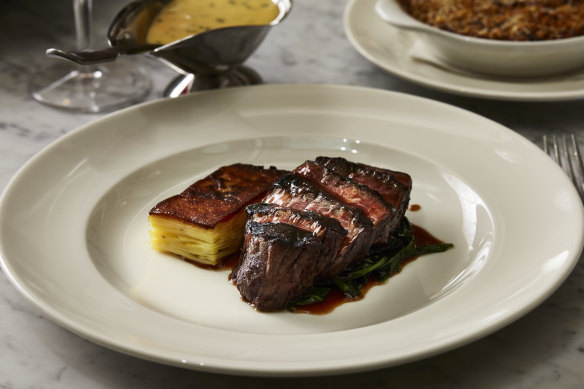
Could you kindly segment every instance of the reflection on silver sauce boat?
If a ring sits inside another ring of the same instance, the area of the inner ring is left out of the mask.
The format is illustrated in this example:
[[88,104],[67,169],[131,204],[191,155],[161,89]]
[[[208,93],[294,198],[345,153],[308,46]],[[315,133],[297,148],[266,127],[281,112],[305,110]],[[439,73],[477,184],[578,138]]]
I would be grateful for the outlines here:
[[278,16],[270,23],[265,25],[228,27],[216,29],[190,36],[165,45],[147,44],[146,37],[149,26],[160,10],[169,0],[139,0],[126,5],[116,16],[110,26],[107,35],[111,47],[92,50],[71,50],[49,49],[46,55],[60,57],[84,65],[113,61],[120,55],[145,53],[160,59],[182,74],[171,82],[164,93],[165,96],[172,97],[193,91],[262,83],[261,77],[252,69],[242,65],[261,43],[272,26],[279,24],[290,12],[293,0],[274,0],[280,11]]

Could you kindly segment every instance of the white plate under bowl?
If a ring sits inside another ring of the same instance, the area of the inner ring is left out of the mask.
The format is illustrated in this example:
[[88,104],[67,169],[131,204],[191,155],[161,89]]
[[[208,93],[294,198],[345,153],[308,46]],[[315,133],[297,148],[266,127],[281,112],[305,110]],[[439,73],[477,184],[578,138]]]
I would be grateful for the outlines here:
[[[137,106],[105,117],[68,134],[36,155],[15,175],[0,200],[0,250],[2,268],[17,289],[58,324],[94,342],[142,358],[193,369],[234,374],[261,375],[317,375],[363,370],[398,364],[443,352],[491,333],[528,312],[550,295],[568,275],[580,254],[583,234],[582,207],[576,192],[561,170],[531,143],[515,133],[491,121],[458,108],[407,95],[363,88],[315,85],[276,85],[207,92]],[[227,281],[228,273],[205,270],[149,249],[147,213],[154,204],[225,164],[241,162],[291,168],[320,155],[343,156],[349,159],[408,172],[413,176],[412,204],[421,204],[421,210],[407,213],[410,220],[456,246],[447,252],[419,258],[385,284],[373,288],[364,300],[343,305],[328,315],[260,313],[241,300],[235,287]]]
[[414,31],[402,31],[382,20],[375,10],[376,0],[352,0],[346,5],[344,16],[344,29],[349,40],[358,52],[370,61],[388,72],[407,80],[427,87],[460,95],[512,101],[559,101],[584,99],[584,71],[576,72],[572,74],[544,77],[518,78],[489,76],[457,69],[443,63],[432,55],[427,43]]

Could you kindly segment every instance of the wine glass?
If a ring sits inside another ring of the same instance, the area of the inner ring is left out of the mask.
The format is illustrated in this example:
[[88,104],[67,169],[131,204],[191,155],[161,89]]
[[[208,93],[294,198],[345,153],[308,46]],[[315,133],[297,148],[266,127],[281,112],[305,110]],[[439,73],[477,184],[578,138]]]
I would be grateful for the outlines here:
[[[53,65],[44,69],[32,79],[29,88],[34,99],[40,102],[51,106],[73,111],[84,112],[106,112],[136,103],[144,100],[151,88],[151,80],[142,69],[129,61],[119,60],[106,66],[102,65],[80,66],[67,61],[56,60]],[[92,46],[91,29],[92,0],[73,0],[74,18],[78,49],[85,49]]]

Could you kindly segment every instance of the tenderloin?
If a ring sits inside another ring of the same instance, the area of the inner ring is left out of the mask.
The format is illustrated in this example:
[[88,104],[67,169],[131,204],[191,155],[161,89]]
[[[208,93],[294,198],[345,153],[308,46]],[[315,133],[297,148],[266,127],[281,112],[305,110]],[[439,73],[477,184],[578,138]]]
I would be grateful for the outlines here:
[[260,223],[248,221],[246,225],[245,240],[242,257],[233,272],[232,277],[242,297],[261,311],[272,311],[284,309],[290,301],[301,295],[312,286],[316,276],[320,256],[326,249],[324,244],[311,232],[287,223]]
[[364,164],[351,162],[343,158],[318,157],[315,161],[319,164],[328,168],[340,175],[362,184],[379,193],[384,200],[395,208],[395,213],[393,221],[390,227],[390,234],[393,233],[401,221],[408,207],[412,185],[412,179],[407,173],[389,170]]
[[332,279],[342,271],[347,266],[361,259],[368,253],[374,238],[373,233],[373,224],[359,208],[346,204],[305,178],[291,174],[287,174],[276,181],[263,200],[263,202],[300,210],[306,210],[336,219],[347,232],[336,258],[317,278],[322,279]]
[[396,210],[393,206],[389,204],[374,190],[349,178],[346,178],[323,166],[312,161],[307,161],[294,170],[293,173],[303,177],[317,184],[323,189],[331,193],[345,203],[356,207],[362,210],[373,225],[373,244],[383,244],[387,243],[390,233],[390,229],[395,225]]
[[265,203],[257,203],[247,207],[248,220],[259,223],[287,223],[312,233],[323,245],[323,250],[320,254],[318,264],[316,269],[319,274],[335,260],[347,232],[341,225],[338,220],[310,211],[293,209]]

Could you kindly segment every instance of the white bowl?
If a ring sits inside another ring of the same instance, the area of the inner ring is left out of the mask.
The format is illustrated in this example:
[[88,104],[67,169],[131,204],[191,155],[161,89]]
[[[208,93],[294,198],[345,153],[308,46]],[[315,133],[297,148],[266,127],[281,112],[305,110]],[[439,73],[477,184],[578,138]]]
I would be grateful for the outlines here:
[[404,11],[396,0],[379,0],[376,4],[376,12],[386,22],[401,29],[417,32],[427,42],[429,47],[433,50],[432,55],[451,66],[468,71],[500,76],[521,77],[533,77],[550,76],[584,69],[584,36],[562,39],[539,41],[505,41],[471,37],[450,32],[422,23]]

